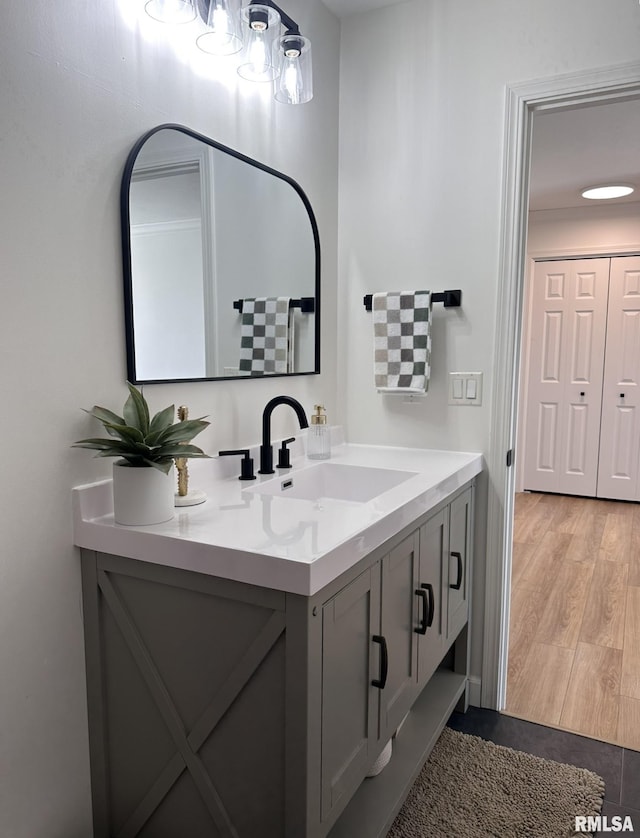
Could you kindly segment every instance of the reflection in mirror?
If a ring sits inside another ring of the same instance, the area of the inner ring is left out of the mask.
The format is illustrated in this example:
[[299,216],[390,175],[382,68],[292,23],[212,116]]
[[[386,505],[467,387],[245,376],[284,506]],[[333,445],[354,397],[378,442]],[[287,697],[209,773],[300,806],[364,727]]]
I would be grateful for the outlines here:
[[135,383],[318,373],[319,367],[319,247],[317,227],[310,203],[298,185],[290,178],[181,126],[160,126],[142,137],[129,155],[122,183],[122,220],[128,379]]

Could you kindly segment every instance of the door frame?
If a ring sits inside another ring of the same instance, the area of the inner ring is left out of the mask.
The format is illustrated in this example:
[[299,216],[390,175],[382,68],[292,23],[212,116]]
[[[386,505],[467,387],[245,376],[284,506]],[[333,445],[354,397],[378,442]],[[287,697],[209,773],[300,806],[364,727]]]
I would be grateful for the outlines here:
[[490,475],[487,517],[485,596],[481,701],[483,707],[501,709],[505,706],[514,496],[514,469],[507,466],[507,452],[514,448],[516,438],[520,351],[522,325],[528,217],[529,175],[531,155],[533,113],[545,111],[560,110],[591,103],[598,104],[640,98],[640,61],[507,86],[505,112],[505,141],[496,322],[496,340],[491,434],[487,461]]

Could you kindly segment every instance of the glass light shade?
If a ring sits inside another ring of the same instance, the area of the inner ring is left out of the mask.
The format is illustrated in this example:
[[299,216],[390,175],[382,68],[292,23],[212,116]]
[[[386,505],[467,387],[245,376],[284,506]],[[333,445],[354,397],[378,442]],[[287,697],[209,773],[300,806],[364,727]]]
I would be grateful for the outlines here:
[[244,51],[237,71],[240,76],[251,81],[264,82],[273,82],[277,77],[279,69],[275,54],[274,43],[280,32],[280,15],[276,10],[270,7],[257,4],[252,4],[242,9]]
[[308,39],[298,34],[287,34],[279,39],[278,49],[279,65],[279,74],[276,86],[275,97],[277,101],[287,104],[302,104],[310,101],[313,96],[311,45]]
[[145,5],[145,12],[155,20],[163,23],[174,24],[181,24],[190,22],[194,20],[196,16],[196,12],[194,0],[149,0]]
[[628,195],[634,192],[634,188],[627,184],[611,184],[602,186],[585,189],[581,194],[584,198],[596,200],[603,200],[621,197]]
[[210,0],[206,31],[196,39],[197,46],[204,52],[215,55],[232,55],[242,50],[242,39],[240,25],[240,0]]

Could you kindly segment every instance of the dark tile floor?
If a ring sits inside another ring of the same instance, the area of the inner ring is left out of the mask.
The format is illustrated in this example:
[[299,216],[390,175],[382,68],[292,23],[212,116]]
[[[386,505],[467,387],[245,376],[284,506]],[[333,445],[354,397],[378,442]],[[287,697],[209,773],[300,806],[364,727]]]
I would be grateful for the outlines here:
[[640,752],[514,718],[494,711],[471,707],[466,714],[454,712],[447,723],[455,730],[479,736],[494,743],[549,759],[590,769],[605,780],[605,797],[602,813],[610,818],[615,815],[632,817],[635,834],[640,834]]

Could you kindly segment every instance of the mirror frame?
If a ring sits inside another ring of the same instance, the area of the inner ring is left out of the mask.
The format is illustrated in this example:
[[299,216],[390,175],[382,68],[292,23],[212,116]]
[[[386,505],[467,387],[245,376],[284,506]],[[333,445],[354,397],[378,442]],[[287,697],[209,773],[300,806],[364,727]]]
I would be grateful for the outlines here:
[[[157,126],[145,133],[135,144],[127,157],[122,178],[120,198],[123,269],[127,380],[134,384],[155,384],[188,382],[268,379],[301,375],[314,375],[320,373],[320,243],[317,222],[309,200],[299,184],[290,177],[233,149],[179,124],[167,123]],[[146,141],[155,134],[168,128],[184,134],[278,178],[289,184],[299,196],[307,212],[311,226],[315,250],[315,300],[314,369],[300,372],[286,373],[273,373],[257,376],[236,376],[190,377],[166,379],[139,379],[136,374],[135,353],[135,332],[133,302],[133,286],[130,226],[130,195],[131,179],[136,160]]]

